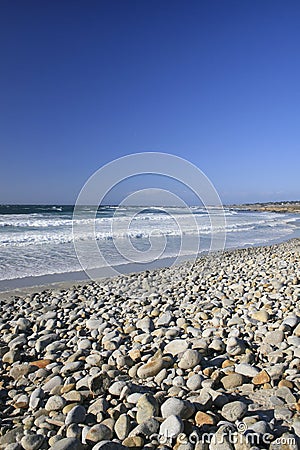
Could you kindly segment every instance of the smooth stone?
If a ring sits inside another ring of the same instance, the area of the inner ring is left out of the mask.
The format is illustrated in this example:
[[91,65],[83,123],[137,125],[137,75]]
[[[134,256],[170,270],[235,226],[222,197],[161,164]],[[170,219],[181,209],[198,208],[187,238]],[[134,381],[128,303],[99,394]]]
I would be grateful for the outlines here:
[[165,366],[165,362],[162,357],[156,357],[151,360],[145,364],[139,367],[137,371],[137,376],[142,379],[143,379],[156,376]]
[[164,353],[169,353],[175,356],[187,350],[188,348],[188,344],[186,340],[182,339],[177,339],[173,340],[165,346],[164,351]]
[[161,413],[163,418],[166,418],[172,415],[174,415],[180,417],[184,419],[188,419],[190,417],[194,414],[195,408],[193,404],[187,401],[172,397],[172,398],[167,399],[161,406]]
[[104,412],[104,414],[107,410],[109,405],[108,404],[107,400],[105,400],[104,398],[100,398],[98,399],[89,405],[88,412],[90,414],[96,415],[100,412]]
[[31,393],[29,401],[29,408],[34,409],[38,408],[39,405],[44,396],[44,391],[40,388],[38,387]]
[[115,424],[114,429],[115,432],[119,440],[120,439],[122,442],[128,435],[130,430],[130,426],[131,422],[129,416],[126,414],[121,414],[118,418]]
[[64,407],[66,404],[66,400],[62,397],[58,395],[54,395],[48,399],[45,405],[46,412],[47,411],[61,411]]
[[116,381],[110,386],[108,390],[110,394],[114,396],[118,396],[119,397],[124,387],[127,385],[126,382],[122,381]]
[[148,333],[154,330],[154,325],[152,319],[149,317],[145,317],[141,319],[139,319],[136,323],[136,327],[146,333]]
[[20,440],[24,434],[23,426],[17,426],[8,431],[2,436],[0,438],[0,446],[1,446],[5,449],[8,444],[13,443]]
[[244,403],[240,401],[233,401],[235,402],[226,403],[228,404],[224,405],[221,411],[222,416],[227,420],[231,422],[235,422],[235,421],[240,419],[246,414],[247,410],[247,405]]
[[126,400],[129,403],[133,404],[137,404],[138,400],[140,400],[138,399],[144,395],[141,393],[135,392],[137,393],[133,393],[129,395],[128,396]]
[[9,374],[14,380],[18,380],[22,377],[26,377],[31,370],[32,372],[33,367],[28,364],[18,364],[11,367]]
[[51,446],[49,450],[82,450],[83,447],[82,446],[80,441],[76,438],[63,438],[58,441],[53,445]]
[[25,435],[21,440],[21,444],[24,449],[25,450],[35,450],[39,449],[42,445],[44,441],[44,436],[43,436],[39,434],[31,434],[29,435]]
[[148,436],[148,437],[158,432],[160,424],[159,423],[156,419],[152,418],[151,418],[136,427],[130,432],[129,436],[139,435]]
[[242,385],[243,385],[243,376],[240,374],[236,373],[232,373],[223,377],[221,380],[221,382],[225,390],[233,389]]
[[104,440],[108,440],[112,438],[112,431],[106,425],[102,424],[97,424],[93,426],[92,426],[86,435],[86,440],[93,442],[99,442]]
[[156,399],[150,394],[143,394],[139,399],[137,403],[137,410],[136,419],[138,424],[140,424],[157,415],[159,410],[158,404]]
[[173,319],[173,317],[170,311],[167,311],[158,318],[156,322],[156,326],[168,326]]
[[98,319],[88,319],[86,322],[86,328],[90,330],[96,330],[102,325],[103,321]]
[[201,387],[202,382],[203,378],[198,374],[195,374],[188,378],[186,384],[187,388],[192,391],[196,391],[200,389]]
[[250,365],[250,364],[245,363],[242,363],[235,365],[235,372],[250,378],[252,378],[259,373],[259,369]]
[[122,443],[125,447],[129,448],[138,449],[142,448],[144,445],[144,439],[140,436],[131,436],[126,438],[125,438],[123,442]]
[[255,385],[261,385],[269,382],[270,381],[270,377],[268,373],[264,370],[263,370],[257,374],[253,377],[252,382]]
[[189,369],[193,368],[199,364],[201,360],[201,356],[199,352],[196,350],[191,349],[187,349],[180,357],[178,365],[179,368],[184,369]]
[[65,421],[65,425],[69,425],[72,423],[77,423],[77,424],[85,422],[86,412],[85,408],[81,405],[76,405],[78,406],[73,407],[67,414]]
[[159,430],[159,434],[167,438],[176,438],[179,434],[183,432],[184,426],[183,422],[181,418],[175,415],[169,415],[164,421],[161,425]]
[[57,375],[53,377],[43,385],[42,386],[43,391],[46,392],[50,392],[53,388],[57,386],[61,386],[63,383],[63,379],[58,375]]
[[277,346],[282,342],[284,338],[284,334],[282,330],[277,330],[273,331],[267,332],[263,340],[264,343],[273,346]]
[[242,354],[245,352],[245,344],[242,340],[235,337],[231,337],[227,340],[226,351],[229,355],[230,355],[234,356]]
[[269,314],[266,310],[262,309],[252,314],[252,318],[261,322],[266,323],[268,322],[270,318]]
[[16,400],[14,403],[14,405],[16,408],[27,409],[29,405],[29,397],[25,394],[21,394]]

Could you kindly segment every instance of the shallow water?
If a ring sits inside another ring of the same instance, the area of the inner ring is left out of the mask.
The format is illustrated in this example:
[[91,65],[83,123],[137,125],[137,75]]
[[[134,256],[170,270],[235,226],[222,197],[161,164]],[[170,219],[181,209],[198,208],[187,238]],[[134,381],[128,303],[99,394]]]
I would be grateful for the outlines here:
[[[75,239],[80,248],[89,250],[89,246],[95,234],[96,247],[91,245],[84,263],[90,268],[110,265],[115,266],[142,262],[149,265],[153,260],[169,258],[172,263],[180,253],[181,258],[188,259],[195,255],[209,250],[214,238],[214,250],[223,247],[223,239],[226,235],[225,248],[232,248],[281,242],[297,235],[300,223],[300,215],[263,212],[234,211],[225,209],[223,217],[221,210],[207,210],[201,207],[193,207],[189,209],[174,207],[163,208],[157,207],[102,207],[98,210],[94,227],[90,207],[82,207],[73,224],[73,206],[18,205],[0,206],[0,280],[16,280],[30,277],[45,276],[53,274],[69,274],[82,270],[74,248],[72,225],[75,225],[76,233]],[[61,279],[69,278],[62,275]]]

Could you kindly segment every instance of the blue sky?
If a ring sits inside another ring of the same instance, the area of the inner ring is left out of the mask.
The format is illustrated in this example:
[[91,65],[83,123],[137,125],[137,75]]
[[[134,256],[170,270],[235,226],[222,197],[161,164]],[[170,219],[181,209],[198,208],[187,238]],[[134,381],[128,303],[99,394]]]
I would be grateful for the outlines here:
[[0,7],[0,49],[1,59],[0,82],[0,203],[73,203],[86,179],[96,170],[113,159],[132,153],[148,151],[168,152],[183,157],[195,164],[211,179],[225,203],[238,202],[300,199],[299,184],[300,142],[300,3],[296,0],[217,0],[195,1],[147,0],[73,1],[2,0]]

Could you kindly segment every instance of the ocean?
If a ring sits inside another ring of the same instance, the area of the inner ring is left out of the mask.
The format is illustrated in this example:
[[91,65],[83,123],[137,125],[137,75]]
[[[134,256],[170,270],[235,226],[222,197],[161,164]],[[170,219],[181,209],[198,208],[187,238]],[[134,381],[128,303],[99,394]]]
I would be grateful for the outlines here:
[[[148,251],[149,257],[145,266],[150,262],[153,255],[158,259],[170,258],[175,260],[178,254],[183,236],[189,241],[183,256],[189,260],[193,255],[208,252],[211,241],[211,216],[204,207],[192,207],[189,211],[179,207],[130,207],[103,206],[98,209],[95,221],[95,239],[103,258],[104,264],[115,266],[132,263],[131,254],[135,257],[136,253],[143,255]],[[27,286],[34,277],[48,276],[50,281],[53,274],[61,274],[60,280],[68,278],[67,274],[79,272],[82,268],[75,253],[72,230],[73,206],[60,205],[0,205],[0,290],[6,289],[10,280],[9,287],[22,284],[22,280],[27,280]],[[280,242],[297,235],[300,225],[300,216],[295,214],[282,214],[267,212],[254,212],[228,209],[224,208],[225,224],[214,230],[217,237],[226,235],[225,249],[257,245],[264,245]],[[77,232],[76,239],[82,242],[88,241],[92,238],[89,232],[90,214],[90,207],[82,207],[75,219]],[[90,268],[99,266],[99,258],[92,251],[88,256],[88,263]],[[164,245],[160,252],[149,253],[149,249],[157,243],[161,244],[163,237]],[[217,216],[221,212],[217,210],[212,212]],[[200,247],[195,244],[200,237]],[[220,246],[224,244],[220,238]],[[125,252],[120,250],[126,248]]]

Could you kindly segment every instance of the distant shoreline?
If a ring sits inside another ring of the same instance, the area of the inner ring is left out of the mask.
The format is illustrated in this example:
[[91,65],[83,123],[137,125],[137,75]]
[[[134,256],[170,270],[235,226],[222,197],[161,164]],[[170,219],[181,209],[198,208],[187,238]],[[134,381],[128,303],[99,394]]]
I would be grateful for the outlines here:
[[300,202],[285,202],[263,203],[255,203],[251,204],[231,205],[225,206],[231,209],[236,209],[248,211],[254,211],[284,213],[300,213]]

